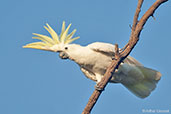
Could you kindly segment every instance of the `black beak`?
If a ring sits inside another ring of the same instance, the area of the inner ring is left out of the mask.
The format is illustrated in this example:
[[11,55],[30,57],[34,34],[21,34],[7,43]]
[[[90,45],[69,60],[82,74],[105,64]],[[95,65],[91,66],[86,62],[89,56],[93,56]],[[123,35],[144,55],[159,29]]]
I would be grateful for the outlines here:
[[68,54],[64,52],[60,52],[59,55],[60,58],[63,59],[68,59],[69,58]]

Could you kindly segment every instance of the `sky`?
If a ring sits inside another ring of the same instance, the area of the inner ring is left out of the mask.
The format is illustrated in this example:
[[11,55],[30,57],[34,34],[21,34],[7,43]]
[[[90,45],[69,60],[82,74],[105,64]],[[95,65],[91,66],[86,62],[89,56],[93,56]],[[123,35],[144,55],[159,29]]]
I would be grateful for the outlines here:
[[[109,43],[113,44],[117,43],[121,48],[128,42],[131,31],[130,26],[132,22],[137,2],[137,0],[107,0],[88,0],[84,1],[78,0],[10,0],[5,0],[0,2],[0,12],[1,16],[0,21],[0,89],[0,114],[80,114],[83,110],[94,89],[95,82],[92,81],[86,78],[80,70],[78,65],[71,61],[67,60],[61,60],[56,53],[45,51],[30,49],[23,49],[22,45],[36,41],[32,39],[32,33],[38,33],[48,35],[48,32],[43,27],[47,22],[59,34],[64,20],[68,26],[72,22],[71,31],[76,28],[77,30],[75,36],[80,36],[80,39],[73,42],[85,46],[96,41]],[[171,63],[170,59],[171,55],[170,51],[171,47],[170,43],[171,41],[170,29],[171,23],[171,15],[167,12],[171,11],[170,2],[167,2],[158,8],[154,15],[156,19],[150,18],[144,27],[137,45],[130,54],[145,66],[159,71],[162,73],[162,77],[158,84],[157,88],[153,91],[151,95],[145,99],[141,99],[135,96],[120,84],[108,84],[105,90],[100,97],[93,110],[92,109],[92,114],[148,114],[148,112],[143,112],[143,110],[169,110],[171,114],[171,71],[170,67]],[[145,0],[140,16],[146,11],[155,0]],[[159,113],[163,114],[167,113]]]

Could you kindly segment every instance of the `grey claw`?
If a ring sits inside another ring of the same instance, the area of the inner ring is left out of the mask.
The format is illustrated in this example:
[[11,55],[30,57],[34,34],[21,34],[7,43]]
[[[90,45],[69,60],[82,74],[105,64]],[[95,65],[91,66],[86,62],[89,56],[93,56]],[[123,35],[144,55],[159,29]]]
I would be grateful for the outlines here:
[[104,89],[100,88],[96,82],[95,89],[99,91],[104,91]]

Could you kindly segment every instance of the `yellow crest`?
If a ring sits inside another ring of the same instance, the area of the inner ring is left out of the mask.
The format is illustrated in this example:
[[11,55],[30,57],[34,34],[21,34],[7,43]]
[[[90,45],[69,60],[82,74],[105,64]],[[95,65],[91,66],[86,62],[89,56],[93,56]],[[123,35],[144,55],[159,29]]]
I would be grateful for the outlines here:
[[70,23],[66,29],[65,28],[65,21],[63,21],[62,28],[60,35],[58,35],[47,23],[46,26],[43,27],[50,33],[51,37],[48,36],[35,33],[32,34],[36,36],[32,38],[34,39],[38,39],[42,41],[38,42],[36,42],[28,44],[22,47],[25,48],[30,48],[44,50],[51,51],[55,51],[59,50],[54,48],[54,47],[58,47],[58,45],[63,45],[68,44],[79,38],[79,37],[72,38],[76,31],[76,29],[74,29],[69,35],[68,32],[71,25]]

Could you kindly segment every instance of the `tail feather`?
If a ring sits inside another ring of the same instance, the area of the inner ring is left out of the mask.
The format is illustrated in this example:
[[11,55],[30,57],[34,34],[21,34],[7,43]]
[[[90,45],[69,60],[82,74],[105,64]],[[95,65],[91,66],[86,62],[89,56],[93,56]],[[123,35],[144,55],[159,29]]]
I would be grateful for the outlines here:
[[[127,83],[122,83],[125,87],[129,89],[132,93],[141,98],[145,98],[150,95],[151,92],[155,89],[157,84],[161,77],[161,73],[155,70],[143,67],[144,66],[134,66],[136,67],[141,71],[144,77],[142,80],[137,80],[137,83],[131,83],[133,84]],[[127,78],[128,77],[134,77],[128,74]]]

